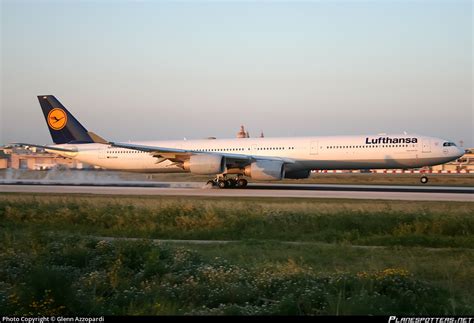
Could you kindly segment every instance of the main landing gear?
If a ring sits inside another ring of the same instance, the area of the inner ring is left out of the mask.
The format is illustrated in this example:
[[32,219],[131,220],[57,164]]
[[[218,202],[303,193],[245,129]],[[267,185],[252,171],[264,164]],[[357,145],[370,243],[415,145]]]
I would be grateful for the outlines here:
[[428,177],[424,176],[423,175],[420,179],[420,181],[423,185],[424,184],[428,183]]
[[209,185],[216,186],[223,189],[226,188],[245,188],[249,182],[245,179],[240,177],[228,178],[224,175],[221,175],[212,180],[210,180],[206,183]]

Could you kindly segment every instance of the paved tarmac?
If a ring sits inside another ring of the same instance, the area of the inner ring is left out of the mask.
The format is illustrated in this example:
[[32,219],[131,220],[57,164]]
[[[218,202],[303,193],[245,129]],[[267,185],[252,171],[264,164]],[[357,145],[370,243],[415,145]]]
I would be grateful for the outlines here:
[[103,183],[96,185],[85,183],[68,183],[49,185],[53,183],[42,184],[27,182],[20,184],[16,182],[0,182],[0,192],[67,194],[131,195],[182,196],[227,197],[254,197],[299,198],[326,198],[349,199],[371,199],[437,201],[463,201],[474,202],[474,188],[468,187],[411,186],[365,185],[335,185],[305,184],[301,185],[291,184],[251,184],[245,189],[224,189],[212,188],[199,183],[173,182],[169,183],[163,182],[125,182]]

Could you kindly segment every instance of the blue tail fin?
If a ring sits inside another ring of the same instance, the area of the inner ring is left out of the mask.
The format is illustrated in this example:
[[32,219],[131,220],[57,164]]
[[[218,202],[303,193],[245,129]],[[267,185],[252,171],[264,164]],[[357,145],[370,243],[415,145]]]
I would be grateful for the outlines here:
[[94,142],[85,127],[84,128],[65,107],[52,95],[40,95],[38,99],[42,109],[54,143],[58,144],[73,143],[90,143]]

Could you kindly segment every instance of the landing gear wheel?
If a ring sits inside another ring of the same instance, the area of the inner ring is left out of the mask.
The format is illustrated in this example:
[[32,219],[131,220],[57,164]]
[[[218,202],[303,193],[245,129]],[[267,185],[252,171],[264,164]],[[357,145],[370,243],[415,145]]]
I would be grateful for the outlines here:
[[428,178],[426,176],[422,176],[420,179],[420,181],[423,185],[424,184],[428,183]]
[[230,179],[228,179],[224,182],[226,182],[226,188],[231,188],[235,187],[235,181]]
[[218,187],[224,189],[222,188],[226,188],[227,187],[226,183],[227,182],[223,180],[219,180],[218,183]]
[[237,180],[237,187],[240,188],[244,188],[246,187],[248,183],[246,179],[241,178]]

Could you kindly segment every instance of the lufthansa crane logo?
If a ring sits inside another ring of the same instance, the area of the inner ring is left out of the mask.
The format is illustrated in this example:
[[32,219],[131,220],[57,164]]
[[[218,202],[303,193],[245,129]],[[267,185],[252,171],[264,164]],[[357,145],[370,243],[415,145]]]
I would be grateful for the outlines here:
[[67,115],[64,110],[63,110],[59,108],[54,108],[49,112],[47,121],[50,128],[54,130],[60,130],[64,128],[67,123]]

